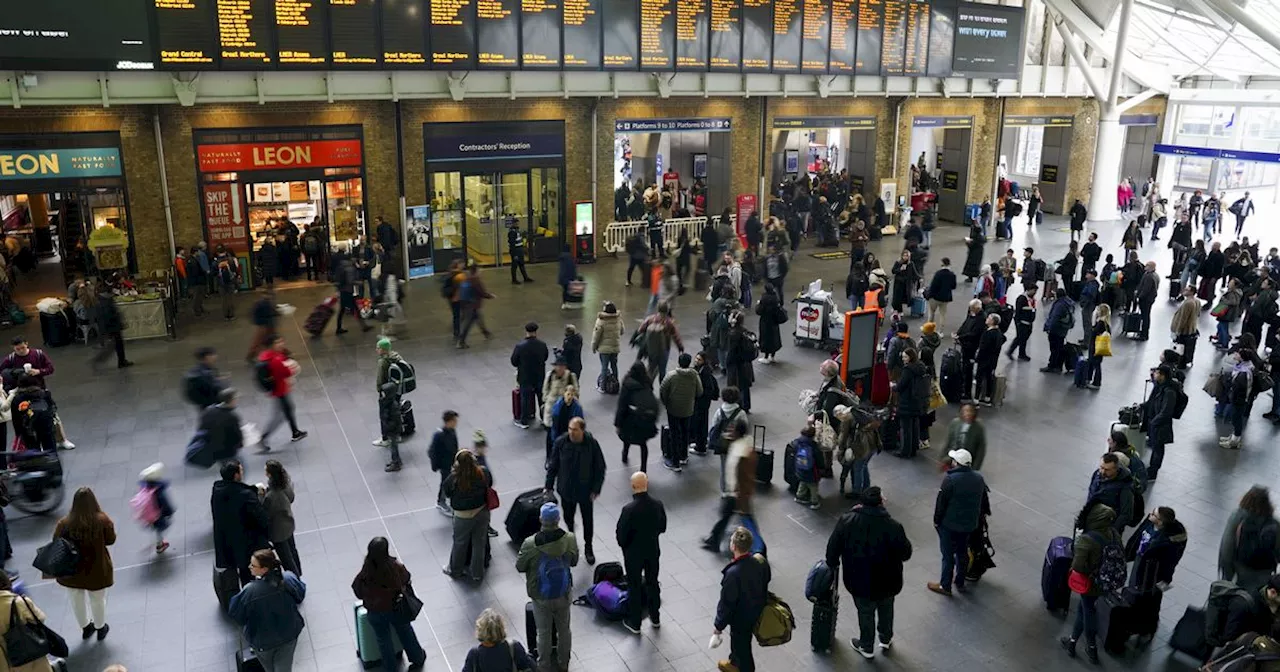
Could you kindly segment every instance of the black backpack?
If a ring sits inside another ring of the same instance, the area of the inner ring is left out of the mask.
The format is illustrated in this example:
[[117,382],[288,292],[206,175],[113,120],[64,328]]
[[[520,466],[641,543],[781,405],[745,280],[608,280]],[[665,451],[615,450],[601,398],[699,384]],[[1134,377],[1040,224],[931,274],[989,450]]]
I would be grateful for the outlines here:
[[446,272],[441,279],[441,296],[446,299],[452,301],[455,291],[454,278],[455,274],[452,272]]
[[272,392],[275,388],[276,381],[266,360],[257,360],[254,365],[254,372],[255,380],[259,387],[265,392]]
[[1280,527],[1273,518],[1249,515],[1240,524],[1237,529],[1237,546],[1235,556],[1236,561],[1252,569],[1265,570],[1273,570],[1277,563],[1276,551],[1277,537]]
[[740,408],[725,416],[711,428],[708,438],[708,442],[710,445],[714,454],[719,455],[725,455],[727,452],[728,444],[723,435],[730,423],[737,421],[738,416],[743,412]]

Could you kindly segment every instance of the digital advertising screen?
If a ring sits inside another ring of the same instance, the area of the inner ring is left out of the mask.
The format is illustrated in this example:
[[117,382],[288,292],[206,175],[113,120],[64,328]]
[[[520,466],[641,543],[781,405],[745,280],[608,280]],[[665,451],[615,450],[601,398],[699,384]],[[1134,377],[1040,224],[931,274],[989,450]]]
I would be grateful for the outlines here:
[[772,68],[774,72],[785,73],[799,71],[802,35],[802,13],[801,0],[774,0],[773,27],[773,49]]
[[804,0],[803,8],[801,70],[810,73],[827,73],[832,10],[830,0]]
[[604,10],[603,68],[607,70],[630,70],[637,69],[639,64],[639,4],[634,0],[601,0]]
[[708,65],[709,41],[708,33],[709,17],[708,0],[676,0],[676,68],[705,71]]
[[271,67],[275,61],[275,48],[273,42],[275,19],[270,0],[215,0],[220,56],[223,69],[259,69]]
[[742,69],[748,72],[768,72],[772,64],[773,24],[773,4],[771,0],[742,0]]
[[146,70],[155,68],[155,52],[152,42],[146,1],[133,0],[117,3],[85,3],[74,0],[51,0],[40,2],[9,0],[0,7],[0,63],[5,67],[43,67],[48,69],[119,70]]
[[955,76],[1014,79],[1018,76],[1022,60],[1024,12],[1023,8],[961,2],[958,6],[955,27],[953,69]]
[[519,43],[520,35],[520,0],[475,0],[476,8],[477,44],[477,60],[480,68],[515,69],[520,65]]
[[561,0],[563,4],[563,66],[568,69],[601,69],[602,37],[600,0]]
[[328,30],[328,20],[327,9],[322,0],[274,0],[274,12],[277,41],[277,62],[283,67],[301,66],[306,67],[324,67],[328,60],[327,38]]
[[427,49],[425,23],[427,22],[425,0],[381,0],[381,15],[382,53],[384,67],[391,68],[421,66],[428,64],[430,54]]
[[714,71],[740,71],[742,64],[742,0],[710,0],[710,19],[709,23],[710,45],[709,68]]
[[214,0],[150,0],[153,7],[153,14],[156,26],[157,67],[179,69],[211,69],[217,67],[219,52],[218,35],[215,27],[215,11]]
[[561,7],[560,0],[520,0],[521,67],[528,69],[558,69],[561,65]]
[[376,0],[327,0],[329,9],[331,64],[336,67],[373,69],[380,65],[378,41],[369,37],[378,35],[378,9]]

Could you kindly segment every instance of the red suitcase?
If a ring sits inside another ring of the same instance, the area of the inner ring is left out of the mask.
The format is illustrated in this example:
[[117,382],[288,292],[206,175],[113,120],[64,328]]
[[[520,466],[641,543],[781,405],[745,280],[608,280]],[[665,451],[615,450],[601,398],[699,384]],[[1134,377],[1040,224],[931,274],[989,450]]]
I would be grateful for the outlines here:
[[520,390],[518,388],[512,390],[511,399],[512,397],[512,414],[513,420],[518,422],[522,420],[522,413],[520,395]]

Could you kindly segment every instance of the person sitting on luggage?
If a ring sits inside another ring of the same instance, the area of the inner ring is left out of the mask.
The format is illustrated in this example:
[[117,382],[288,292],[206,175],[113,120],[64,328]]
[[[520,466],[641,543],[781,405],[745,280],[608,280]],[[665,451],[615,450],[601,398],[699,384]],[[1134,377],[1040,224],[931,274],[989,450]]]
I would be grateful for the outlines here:
[[792,443],[794,449],[794,472],[799,481],[795,497],[797,503],[808,506],[812,510],[821,509],[821,500],[819,492],[820,481],[824,470],[822,451],[816,440],[816,430],[813,424],[807,424],[801,431],[799,436]]
[[892,518],[885,508],[880,487],[870,486],[861,491],[860,502],[838,520],[826,546],[826,562],[833,572],[844,562],[844,585],[853,598],[858,613],[859,637],[850,640],[856,651],[866,659],[874,658],[877,630],[879,635],[879,648],[888,651],[894,637],[893,618],[894,599],[903,588],[903,564],[911,558],[913,549],[902,525]]
[[[553,651],[557,670],[568,670],[571,656],[572,642],[570,611],[572,596],[572,577],[566,570],[578,564],[578,545],[574,533],[560,528],[560,507],[553,501],[547,501],[539,509],[540,531],[523,541],[515,565],[517,571],[526,575],[526,589],[532,605],[532,613],[536,626],[536,644],[541,670],[551,670]],[[567,580],[559,580],[567,574]],[[553,647],[553,632],[556,641]]]
[[508,640],[505,623],[501,614],[494,609],[489,608],[482,611],[475,623],[475,637],[480,642],[469,651],[462,668],[462,672],[532,672],[535,668],[535,662],[520,642]]
[[1102,565],[1104,545],[1120,542],[1120,537],[1115,528],[1117,518],[1116,511],[1104,504],[1096,504],[1088,510],[1082,533],[1074,540],[1071,573],[1087,576],[1088,588],[1081,594],[1071,635],[1060,639],[1060,644],[1070,657],[1075,657],[1077,644],[1082,633],[1086,641],[1086,654],[1091,663],[1099,664],[1097,641],[1098,629],[1097,602],[1103,591],[1093,580]]
[[1168,507],[1157,507],[1146,518],[1126,544],[1126,560],[1134,562],[1128,585],[1142,595],[1156,590],[1167,591],[1172,582],[1173,574],[1186,548],[1187,534],[1185,527],[1177,520],[1175,511]]

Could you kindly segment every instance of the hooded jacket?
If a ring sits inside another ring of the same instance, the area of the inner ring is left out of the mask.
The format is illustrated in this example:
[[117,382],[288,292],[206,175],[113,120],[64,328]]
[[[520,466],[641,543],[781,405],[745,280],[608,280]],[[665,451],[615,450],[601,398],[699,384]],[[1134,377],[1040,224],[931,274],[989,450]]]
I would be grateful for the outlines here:
[[929,373],[924,364],[917,360],[903,367],[902,372],[896,384],[896,389],[898,393],[898,410],[900,414],[917,416],[928,413],[929,393],[921,394],[922,390],[927,389]]
[[919,339],[919,357],[921,361],[932,375],[937,376],[937,366],[935,360],[935,352],[941,345],[941,337],[936,331],[931,333],[922,333]]
[[1117,465],[1117,477],[1110,479],[1103,478],[1101,470],[1095,470],[1090,482],[1086,501],[1084,522],[1086,523],[1100,505],[1111,511],[1116,531],[1123,530],[1131,518],[1134,504],[1133,479],[1130,471],[1125,467]]
[[558,375],[554,368],[546,377],[542,390],[543,407],[542,411],[543,425],[550,427],[552,423],[552,408],[556,401],[561,399],[565,390],[568,386],[574,386],[576,390],[581,391],[577,377],[567,367],[562,375]]
[[[1121,543],[1121,538],[1115,527],[1118,523],[1123,528],[1123,523],[1119,521],[1116,511],[1105,505],[1097,505],[1092,507],[1086,518],[1083,533],[1076,537],[1073,548],[1072,570],[1092,578],[1101,565],[1103,545],[1111,543]],[[1092,581],[1087,596],[1096,596],[1100,594],[1101,589]]]
[[293,573],[287,570],[275,577],[268,575],[252,581],[231,599],[228,615],[243,627],[245,640],[256,650],[274,649],[298,638],[305,624],[298,607],[305,598],[306,588],[305,583]]
[[266,349],[259,356],[259,361],[265,364],[274,382],[273,389],[267,393],[274,398],[282,398],[288,395],[291,390],[291,384],[293,372],[286,363],[289,359],[286,353],[272,349]]
[[243,446],[244,441],[242,425],[236,409],[222,404],[215,404],[202,410],[198,432],[205,432],[205,442],[210,455],[214,460],[226,460],[234,457]]
[[703,386],[697,371],[692,368],[678,368],[664,379],[660,386],[660,395],[662,403],[670,416],[680,418],[687,418],[693,415],[695,408],[695,400],[703,394]]
[[624,329],[619,313],[599,312],[594,326],[592,338],[592,352],[603,354],[618,354],[620,350],[621,339]]
[[269,516],[259,500],[256,487],[239,481],[219,480],[212,487],[211,504],[213,527],[213,539],[216,567],[236,569],[247,566],[253,551],[269,548]]
[[574,534],[557,527],[549,529],[544,528],[532,536],[525,539],[520,548],[516,562],[517,571],[525,574],[527,595],[534,600],[543,599],[539,591],[538,561],[542,555],[568,558],[568,564],[572,567],[577,565],[579,557],[578,545]]
[[1150,518],[1146,518],[1132,536],[1126,546],[1126,560],[1135,562],[1128,585],[1142,593],[1149,593],[1156,590],[1156,583],[1172,583],[1174,570],[1182,557],[1187,543],[1187,531],[1181,522],[1174,521],[1158,529]]
[[843,579],[845,587],[854,598],[881,600],[893,597],[901,592],[903,585],[903,564],[912,557],[912,546],[901,524],[894,520],[883,506],[862,506],[855,508],[839,518],[828,541],[826,552],[826,562],[833,570],[844,563]]

